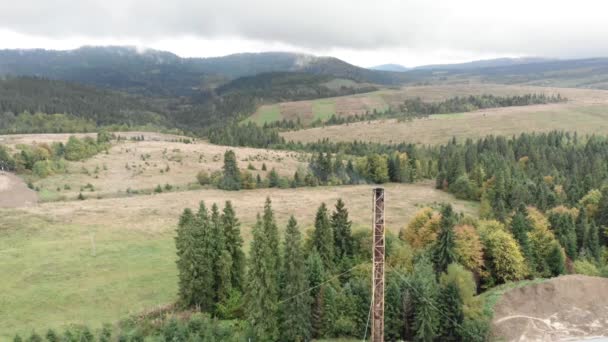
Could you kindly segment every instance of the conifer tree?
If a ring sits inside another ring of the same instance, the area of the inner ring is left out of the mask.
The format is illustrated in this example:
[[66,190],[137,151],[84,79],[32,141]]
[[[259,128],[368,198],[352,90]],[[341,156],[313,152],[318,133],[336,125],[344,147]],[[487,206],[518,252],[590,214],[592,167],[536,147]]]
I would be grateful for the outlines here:
[[192,291],[192,305],[199,308],[203,311],[212,312],[215,306],[216,292],[215,275],[214,271],[215,265],[214,261],[216,260],[214,248],[214,243],[212,240],[212,225],[209,219],[208,212],[203,202],[201,202],[197,213],[193,232],[194,246],[194,259],[193,271],[194,275]]
[[576,226],[576,238],[578,250],[579,253],[589,252],[587,251],[587,236],[589,232],[590,228],[589,222],[587,214],[587,210],[583,207],[577,219]]
[[461,341],[459,331],[464,319],[463,308],[463,304],[458,287],[454,282],[448,282],[444,288],[440,290],[439,299],[440,309],[442,313],[441,317],[441,341]]
[[434,340],[438,334],[440,321],[438,314],[436,310],[437,304],[437,294],[438,292],[436,278],[434,273],[432,264],[425,255],[418,260],[414,266],[414,271],[412,284],[413,290],[411,294],[413,302],[414,312],[414,327],[416,340],[421,341],[430,342]]
[[241,187],[241,176],[238,167],[235,153],[231,150],[227,150],[224,155],[223,176],[221,188],[227,190],[239,190]]
[[213,256],[212,261],[212,269],[214,276],[214,297],[216,303],[227,297],[232,287],[231,280],[231,272],[232,262],[231,257],[226,248],[224,231],[218,206],[214,203],[212,206],[211,213],[209,235],[209,242],[211,250]]
[[593,258],[597,261],[599,261],[601,257],[601,251],[599,235],[597,224],[593,223],[589,227],[589,229],[586,235],[586,239],[585,244],[586,249]]
[[231,201],[226,201],[221,218],[225,239],[226,250],[228,251],[232,263],[231,266],[231,284],[234,289],[242,292],[244,288],[245,258],[242,248],[243,242],[240,232],[240,224],[237,218],[233,207]]
[[335,211],[332,213],[331,220],[331,225],[333,230],[335,243],[335,254],[336,262],[338,262],[344,258],[349,258],[353,256],[353,241],[351,229],[352,222],[348,219],[348,212],[342,199],[338,199],[335,207]]
[[324,269],[328,271],[332,270],[334,265],[334,235],[329,221],[327,209],[325,203],[322,203],[316,214],[314,227],[313,240],[313,245],[319,254],[323,263]]
[[279,273],[281,263],[280,260],[280,253],[278,232],[278,228],[274,217],[274,213],[272,209],[272,204],[270,198],[268,197],[265,203],[263,217],[263,230],[270,245],[271,246],[274,270],[277,276],[277,281],[279,281],[278,275]]
[[547,263],[552,276],[557,276],[565,273],[565,258],[563,250],[559,243],[555,239],[552,243],[547,260]]
[[305,269],[305,261],[302,249],[302,238],[295,218],[291,215],[285,233],[284,253],[282,272],[282,277],[281,299],[286,301],[281,306],[280,310],[281,314],[281,341],[306,341],[310,339],[310,318],[311,302],[309,294],[301,295],[308,289],[308,279],[306,273],[302,271]]
[[532,226],[531,222],[527,219],[527,210],[525,206],[521,205],[513,217],[511,221],[511,231],[513,236],[520,246],[522,254],[523,254],[531,268],[531,269],[535,269],[534,262],[532,257],[532,253],[529,240],[528,233],[532,230]]
[[247,301],[247,318],[251,326],[254,339],[261,341],[274,341],[279,339],[278,304],[278,289],[276,261],[273,251],[278,246],[272,245],[265,230],[264,223],[258,214],[256,225],[253,228],[252,233],[253,239],[251,244],[250,257],[250,264],[248,272]]
[[177,230],[177,235],[175,239],[177,255],[178,281],[178,291],[181,302],[187,306],[193,305],[193,284],[195,276],[193,271],[195,266],[195,242],[194,235],[195,217],[190,209],[185,209],[180,217]]
[[309,288],[311,288],[310,295],[312,297],[311,312],[311,334],[313,338],[317,338],[321,337],[323,326],[323,288],[319,286],[323,281],[325,277],[325,272],[322,259],[314,246],[308,257],[306,266]]
[[437,273],[441,273],[447,270],[448,265],[456,261],[455,247],[454,226],[457,219],[451,205],[448,204],[443,206],[441,213],[442,214],[440,231],[436,242],[433,248],[433,259]]

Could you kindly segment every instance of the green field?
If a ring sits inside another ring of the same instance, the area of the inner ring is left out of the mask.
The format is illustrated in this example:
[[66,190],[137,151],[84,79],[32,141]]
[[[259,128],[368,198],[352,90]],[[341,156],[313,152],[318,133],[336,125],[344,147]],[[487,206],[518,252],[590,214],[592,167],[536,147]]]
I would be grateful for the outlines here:
[[247,119],[246,122],[250,121],[255,123],[259,125],[262,125],[266,123],[269,123],[281,120],[281,114],[279,104],[274,104],[272,105],[265,105],[261,107],[255,114]]
[[173,301],[176,297],[176,270],[174,264],[174,247],[171,233],[146,233],[123,230],[97,225],[86,226],[61,223],[35,215],[27,215],[17,211],[0,211],[0,272],[3,276],[0,286],[0,340],[7,340],[16,333],[29,334],[33,329],[42,334],[49,328],[59,328],[68,324],[86,323],[97,329],[104,322],[113,323],[119,317],[123,317]]
[[330,99],[325,100],[317,100],[313,102],[313,121],[319,120],[324,121],[328,120],[332,116],[336,113],[334,100]]

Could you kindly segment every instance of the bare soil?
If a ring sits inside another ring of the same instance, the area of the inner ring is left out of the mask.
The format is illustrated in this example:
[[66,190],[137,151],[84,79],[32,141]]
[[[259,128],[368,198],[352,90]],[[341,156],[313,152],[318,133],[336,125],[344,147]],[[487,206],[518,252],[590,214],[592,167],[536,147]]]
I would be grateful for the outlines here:
[[0,208],[12,208],[32,206],[36,204],[38,199],[36,192],[27,187],[23,180],[11,173],[0,171]]
[[599,337],[608,337],[608,279],[578,275],[566,275],[542,283],[514,289],[506,293],[494,308],[493,335],[497,341],[577,341]]

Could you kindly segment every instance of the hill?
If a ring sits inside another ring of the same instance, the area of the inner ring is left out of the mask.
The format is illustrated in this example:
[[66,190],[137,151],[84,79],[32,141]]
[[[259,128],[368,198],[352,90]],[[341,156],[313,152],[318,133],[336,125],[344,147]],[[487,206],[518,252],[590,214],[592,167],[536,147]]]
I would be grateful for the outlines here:
[[411,69],[398,64],[381,64],[383,65],[379,65],[368,68],[372,70],[385,71],[404,72],[409,70]]
[[79,119],[90,122],[94,125],[105,125],[120,124],[169,126],[169,121],[165,114],[156,106],[152,105],[150,101],[143,98],[115,91],[100,89],[74,83],[27,77],[9,78],[0,79],[0,131],[24,131],[20,129],[11,130],[10,126],[18,122],[18,115],[25,112],[31,113],[66,114],[68,118]]
[[320,75],[351,79],[356,81],[385,84],[394,84],[401,81],[401,76],[396,73],[375,71],[357,67],[335,58],[284,52],[244,53],[212,58],[183,58],[168,52],[153,50],[139,50],[133,47],[115,46],[105,47],[84,47],[69,51],[35,50],[0,50],[0,75],[32,76],[76,82],[150,96],[191,96],[235,78],[255,75],[259,73],[297,71]]
[[419,66],[411,69],[420,70],[470,70],[475,69],[496,67],[515,66],[527,64],[541,63],[554,61],[554,59],[535,57],[522,57],[520,58],[501,58],[482,60],[452,64],[440,64]]

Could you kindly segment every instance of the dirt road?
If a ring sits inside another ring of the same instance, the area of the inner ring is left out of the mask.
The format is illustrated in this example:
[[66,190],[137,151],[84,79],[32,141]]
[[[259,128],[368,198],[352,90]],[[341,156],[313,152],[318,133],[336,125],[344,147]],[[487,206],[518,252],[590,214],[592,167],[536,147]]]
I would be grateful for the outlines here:
[[37,201],[37,193],[27,187],[23,180],[11,173],[0,171],[0,208],[13,208],[36,205]]

